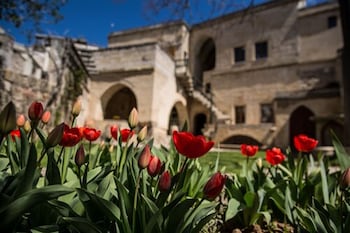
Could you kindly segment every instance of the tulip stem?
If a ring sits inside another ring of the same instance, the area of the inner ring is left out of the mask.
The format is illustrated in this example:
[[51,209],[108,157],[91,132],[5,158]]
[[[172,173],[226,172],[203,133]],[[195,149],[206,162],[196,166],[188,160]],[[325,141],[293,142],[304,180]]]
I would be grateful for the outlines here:
[[81,175],[81,166],[78,166],[78,176],[79,180],[80,188],[82,188],[82,184]]
[[187,165],[188,159],[187,157],[186,157],[180,169],[179,173],[179,177],[175,185],[174,191],[174,195],[172,196],[175,196],[175,194],[179,188],[179,184],[181,181],[182,176],[183,178],[183,173]]
[[140,169],[137,179],[135,190],[134,200],[133,205],[132,224],[132,228],[135,233],[136,214],[137,202],[138,193],[139,191],[139,187],[141,175],[142,170]]
[[44,148],[41,153],[40,157],[38,161],[38,166],[40,167],[41,160],[42,160],[44,156],[47,152],[47,148]]
[[57,161],[57,164],[59,162],[61,158],[65,147],[63,145],[62,147],[59,154]]
[[341,219],[340,217],[341,221],[340,220],[341,224],[341,233],[345,232],[344,231],[344,227],[343,214],[343,198],[344,192],[345,191],[341,190],[340,203],[340,215]]
[[126,158],[126,156],[128,148],[129,137],[128,136],[128,141],[127,139],[124,149],[123,147],[123,152],[121,158],[119,166],[119,170],[118,174],[119,173],[118,175],[122,175],[120,174],[122,173]]

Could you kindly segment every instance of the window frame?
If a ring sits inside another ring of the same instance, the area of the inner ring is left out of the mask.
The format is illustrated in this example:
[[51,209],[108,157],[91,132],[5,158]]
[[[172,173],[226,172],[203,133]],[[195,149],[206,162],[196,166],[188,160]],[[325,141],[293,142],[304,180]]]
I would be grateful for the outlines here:
[[[267,59],[269,56],[269,50],[268,41],[266,40],[261,41],[255,42],[255,47],[254,45],[255,51],[255,60],[260,60]],[[260,55],[261,53],[261,49],[264,48],[265,53],[264,54],[266,55]],[[264,47],[260,47],[260,50],[259,48],[258,50],[258,46],[262,46],[265,45],[265,49]],[[259,50],[259,52],[257,51]]]
[[[273,105],[272,103],[261,103],[260,106],[260,123],[275,123],[275,114],[274,110]],[[264,117],[264,113],[263,114],[264,106],[269,108],[270,112],[271,112],[271,116],[267,116],[265,115],[267,117]],[[263,118],[267,118],[267,120],[263,120]]]
[[235,108],[235,124],[245,124],[246,122],[246,106],[244,105],[236,105]]
[[[233,58],[234,64],[242,63],[246,62],[246,50],[245,46],[236,46],[238,47],[234,47],[233,50]],[[236,52],[243,52],[243,59],[241,60],[237,60],[238,56],[235,55],[240,54]],[[238,51],[239,50],[241,51]]]
[[338,21],[338,17],[336,15],[332,15],[328,17],[327,18],[327,28],[330,29],[337,27],[338,22],[336,21]]

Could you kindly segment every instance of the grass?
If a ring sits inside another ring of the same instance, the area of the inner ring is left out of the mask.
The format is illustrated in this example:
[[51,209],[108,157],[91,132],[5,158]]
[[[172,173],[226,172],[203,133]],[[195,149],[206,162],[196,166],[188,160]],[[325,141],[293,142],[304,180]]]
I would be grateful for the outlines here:
[[[231,151],[212,151],[208,152],[204,157],[199,158],[199,162],[204,165],[204,164],[215,165],[217,158],[219,158],[219,170],[223,169],[227,172],[232,173],[239,173],[242,167],[242,166],[246,161],[246,157],[242,155],[240,151],[238,150],[233,150]],[[264,151],[260,151],[253,157],[249,159],[252,161],[258,159],[256,158],[261,158],[264,160],[265,156],[265,152]]]

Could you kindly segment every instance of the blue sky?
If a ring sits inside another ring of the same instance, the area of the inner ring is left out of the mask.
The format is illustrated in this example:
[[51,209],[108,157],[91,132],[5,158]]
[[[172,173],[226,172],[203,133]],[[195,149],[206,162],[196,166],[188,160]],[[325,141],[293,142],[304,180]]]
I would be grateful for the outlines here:
[[[174,18],[169,11],[164,10],[158,15],[151,14],[146,5],[147,0],[68,0],[67,4],[60,11],[64,18],[56,24],[42,24],[43,33],[54,35],[65,36],[76,38],[85,38],[89,43],[104,47],[107,45],[107,37],[111,32],[134,28],[136,28],[163,22]],[[186,19],[189,24],[207,19],[209,17],[215,16],[210,11],[208,4],[213,0],[192,0],[191,12],[187,12]],[[15,38],[15,40],[21,43],[29,43],[23,31],[29,25],[24,25],[20,30],[4,22],[0,22],[2,27]],[[236,5],[227,7],[225,12],[232,11],[234,7],[244,7],[250,0],[229,0],[228,2],[234,2]],[[256,4],[268,0],[255,0]],[[312,2],[323,0],[308,0]],[[217,14],[224,13],[217,10]]]

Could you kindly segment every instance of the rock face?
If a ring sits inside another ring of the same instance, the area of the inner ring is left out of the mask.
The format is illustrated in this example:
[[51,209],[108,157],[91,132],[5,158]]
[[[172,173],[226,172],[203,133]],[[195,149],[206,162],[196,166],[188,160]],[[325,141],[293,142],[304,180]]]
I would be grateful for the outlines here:
[[[295,134],[304,133],[319,139],[322,146],[330,145],[329,129],[333,130],[342,138],[342,114],[343,105],[341,98],[341,61],[337,51],[343,47],[339,22],[339,11],[337,3],[331,3],[308,7],[293,0],[271,1],[271,2],[194,25],[190,27],[183,22],[175,22],[119,32],[115,32],[109,35],[107,48],[99,48],[75,41],[71,41],[75,67],[87,71],[82,93],[85,107],[80,120],[94,122],[101,129],[107,129],[110,124],[119,124],[121,128],[126,127],[126,116],[133,107],[138,108],[141,124],[148,125],[150,133],[157,143],[166,144],[172,129],[181,129],[186,121],[190,131],[209,137],[222,146],[244,143],[256,144],[267,147],[273,145],[286,148]],[[58,99],[71,90],[65,91],[65,86],[75,79],[64,78],[49,72],[52,68],[41,69],[48,72],[48,85],[44,84],[43,73],[19,62],[14,45],[5,53],[12,58],[4,60],[11,61],[10,72],[26,68],[20,74],[31,71],[31,76],[39,80],[40,85],[49,87],[47,92],[42,90],[35,98],[50,98],[50,93],[57,93]],[[56,39],[51,41],[43,53],[32,53],[42,68],[58,63],[68,78],[73,72],[68,67],[61,48],[72,48]],[[0,97],[3,102],[15,93],[14,83],[7,79],[0,87],[8,92]],[[24,86],[15,89],[26,95],[37,93],[37,88]],[[61,84],[57,86],[57,80],[62,80]]]

